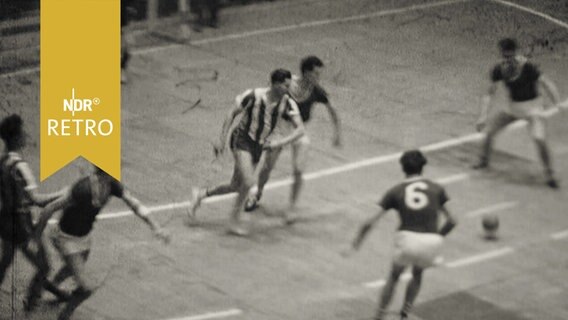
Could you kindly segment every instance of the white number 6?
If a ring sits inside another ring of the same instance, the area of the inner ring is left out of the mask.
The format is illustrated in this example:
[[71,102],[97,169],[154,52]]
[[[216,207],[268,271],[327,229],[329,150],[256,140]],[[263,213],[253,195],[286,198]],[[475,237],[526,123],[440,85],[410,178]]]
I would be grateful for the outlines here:
[[421,192],[428,189],[428,185],[424,182],[420,181],[408,185],[405,189],[405,195],[404,199],[407,207],[413,210],[419,210],[425,208],[429,204],[429,200],[425,193]]

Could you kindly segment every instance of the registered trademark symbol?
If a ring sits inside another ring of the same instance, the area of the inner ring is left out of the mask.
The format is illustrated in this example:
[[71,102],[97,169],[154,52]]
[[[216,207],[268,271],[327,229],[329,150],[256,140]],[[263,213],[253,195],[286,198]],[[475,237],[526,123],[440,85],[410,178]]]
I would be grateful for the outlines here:
[[99,98],[95,98],[92,100],[94,105],[99,105],[100,103],[100,99]]

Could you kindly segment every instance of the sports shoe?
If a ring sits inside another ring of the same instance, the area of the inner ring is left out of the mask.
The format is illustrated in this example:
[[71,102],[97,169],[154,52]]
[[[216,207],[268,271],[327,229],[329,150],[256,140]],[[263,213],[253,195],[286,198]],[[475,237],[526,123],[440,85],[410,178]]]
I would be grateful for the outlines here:
[[231,225],[227,230],[227,233],[231,235],[241,237],[245,237],[249,235],[251,233],[247,229],[243,227],[238,224],[233,224],[235,225]]
[[256,210],[258,207],[258,201],[260,200],[259,197],[252,195],[250,196],[249,196],[245,203],[244,209],[246,212],[250,212]]
[[489,167],[489,163],[486,161],[481,161],[477,163],[473,165],[472,164],[472,169],[476,170],[485,169]]
[[546,183],[550,188],[554,189],[558,189],[560,188],[559,184],[557,180],[553,178],[549,178]]
[[58,317],[58,320],[68,320],[79,305],[90,297],[94,292],[93,290],[86,290],[81,288],[77,288],[79,289],[74,290],[70,299],[61,312]]

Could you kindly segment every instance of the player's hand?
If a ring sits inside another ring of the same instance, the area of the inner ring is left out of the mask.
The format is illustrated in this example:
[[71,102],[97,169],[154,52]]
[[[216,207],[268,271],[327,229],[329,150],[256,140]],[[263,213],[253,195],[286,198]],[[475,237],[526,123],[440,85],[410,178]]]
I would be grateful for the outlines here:
[[274,142],[270,141],[266,141],[263,145],[263,150],[271,150],[276,148],[279,146]]
[[166,244],[169,244],[171,240],[171,236],[169,232],[168,232],[162,228],[159,228],[154,231],[154,236],[161,240]]
[[475,124],[476,131],[479,132],[483,131],[486,126],[486,119],[484,118],[480,118]]

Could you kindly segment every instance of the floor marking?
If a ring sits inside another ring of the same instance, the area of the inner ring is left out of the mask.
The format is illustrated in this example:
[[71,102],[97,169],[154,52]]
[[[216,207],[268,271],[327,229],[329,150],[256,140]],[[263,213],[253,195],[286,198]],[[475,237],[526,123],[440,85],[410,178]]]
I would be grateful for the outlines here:
[[243,313],[242,310],[238,309],[231,309],[224,311],[207,313],[199,315],[185,317],[177,318],[165,319],[168,320],[199,320],[218,319],[223,318],[240,315]]
[[[250,31],[203,39],[189,42],[189,45],[199,45],[220,42],[273,33],[277,33],[296,29],[313,27],[337,23],[348,22],[397,14],[454,4],[468,2],[472,0],[447,0],[428,4],[416,5],[397,9],[383,10],[367,14],[341,18],[333,19],[329,19],[307,22],[294,25],[270,28]],[[183,44],[169,44],[167,45],[147,48],[135,49],[131,51],[131,55],[143,55],[155,52],[167,50],[184,46]],[[28,74],[40,71],[39,67],[35,67],[26,69],[0,74],[0,78],[8,78],[14,76]]]
[[517,207],[519,203],[515,201],[511,201],[509,202],[505,202],[499,203],[483,208],[478,209],[467,213],[465,214],[466,218],[472,218],[477,217],[482,215],[499,211],[503,211],[509,209]]
[[568,238],[568,229],[563,231],[562,231],[551,234],[551,236],[550,237],[555,240],[561,240],[567,238]]
[[479,254],[464,258],[451,262],[445,264],[446,267],[450,268],[454,268],[461,267],[473,264],[492,259],[500,257],[514,252],[515,250],[511,247],[503,247],[505,248],[498,249],[491,251]]
[[566,29],[568,29],[568,23],[562,21],[544,13],[535,10],[530,8],[506,1],[502,0],[490,0],[492,1],[503,5],[506,6],[512,7],[531,14],[538,16]]
[[[499,249],[483,253],[460,259],[441,265],[450,268],[455,268],[462,267],[473,264],[478,263],[503,256],[514,252],[515,250],[511,247],[505,247]],[[379,280],[365,283],[362,285],[368,288],[378,288],[384,286],[386,283],[386,279]],[[403,281],[408,281],[411,277],[411,273],[407,272],[402,274],[400,279]]]

